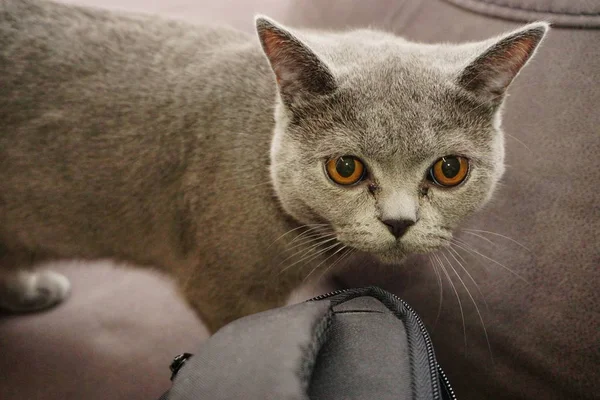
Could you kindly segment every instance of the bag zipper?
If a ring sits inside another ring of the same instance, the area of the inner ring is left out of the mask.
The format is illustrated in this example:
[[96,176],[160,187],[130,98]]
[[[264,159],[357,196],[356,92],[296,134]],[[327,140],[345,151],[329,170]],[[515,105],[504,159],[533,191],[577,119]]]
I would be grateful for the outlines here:
[[305,301],[317,301],[343,293],[349,290],[350,289],[340,289],[320,295],[317,296],[307,300]]
[[457,400],[457,398],[455,394],[445,373],[439,364],[438,365],[438,370],[440,375],[442,379],[442,382],[446,391],[446,393],[451,400]]
[[[405,301],[391,292],[392,297],[401,303],[414,317],[425,340],[431,376],[434,377],[438,377],[438,380],[443,384],[445,392],[446,392],[451,400],[458,400],[445,373],[435,358],[432,341],[428,332],[420,317],[412,307]],[[341,294],[350,290],[351,289],[341,289],[320,295],[308,300],[309,301],[318,301]],[[443,399],[443,395],[439,391],[439,385],[434,385],[434,400]]]

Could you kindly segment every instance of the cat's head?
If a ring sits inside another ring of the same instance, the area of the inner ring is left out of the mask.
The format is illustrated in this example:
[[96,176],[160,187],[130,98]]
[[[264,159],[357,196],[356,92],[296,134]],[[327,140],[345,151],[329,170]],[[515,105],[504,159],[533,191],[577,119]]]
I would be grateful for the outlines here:
[[549,27],[544,23],[534,23],[500,37],[483,42],[454,45],[428,45],[411,43],[387,33],[365,30],[342,33],[296,33],[266,18],[258,17],[256,21],[260,42],[274,72],[279,94],[274,135],[271,150],[271,176],[278,197],[285,211],[303,224],[325,223],[332,229],[341,243],[374,255],[384,262],[395,263],[408,254],[429,252],[447,244],[458,224],[488,201],[504,171],[504,144],[499,115],[506,89],[533,54]]

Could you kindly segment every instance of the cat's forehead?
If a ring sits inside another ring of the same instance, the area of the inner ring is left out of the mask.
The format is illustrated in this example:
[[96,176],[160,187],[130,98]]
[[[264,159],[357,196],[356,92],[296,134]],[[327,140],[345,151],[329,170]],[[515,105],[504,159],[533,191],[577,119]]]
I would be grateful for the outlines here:
[[418,45],[395,38],[389,34],[368,31],[370,36],[359,46],[351,42],[348,36],[336,43],[327,43],[330,53],[326,55],[332,67],[339,89],[323,103],[311,108],[302,122],[308,130],[318,134],[323,130],[331,133],[318,141],[326,154],[334,150],[359,152],[366,157],[383,160],[400,156],[405,158],[407,163],[417,162],[448,150],[484,145],[491,139],[485,132],[490,132],[493,118],[489,107],[482,106],[469,96],[454,83],[455,76],[445,64],[453,64],[448,50],[440,51],[436,46]]
[[373,54],[370,57],[366,55],[349,64],[344,68],[338,68],[335,74],[340,89],[345,91],[353,96],[355,102],[364,101],[392,108],[401,107],[405,109],[422,106],[428,106],[433,103],[439,106],[451,105],[457,89],[453,82],[454,75],[434,64],[424,55],[410,51],[399,53],[387,48],[385,52]]
[[491,127],[491,118],[478,113],[476,109],[479,105],[461,94],[450,84],[435,76],[390,69],[387,73],[349,77],[328,105],[325,118],[334,121],[337,140],[346,144],[352,143],[361,153],[374,158],[384,159],[399,154],[415,162],[452,148],[457,149],[484,143],[490,137],[484,133]]

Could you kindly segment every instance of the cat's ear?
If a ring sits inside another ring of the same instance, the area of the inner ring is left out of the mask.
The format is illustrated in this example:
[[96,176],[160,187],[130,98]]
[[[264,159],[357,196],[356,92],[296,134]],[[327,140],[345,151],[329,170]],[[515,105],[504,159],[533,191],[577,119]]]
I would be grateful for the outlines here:
[[507,88],[532,56],[549,29],[549,25],[543,21],[527,25],[496,40],[491,44],[487,43],[486,49],[471,62],[460,74],[458,80],[459,85],[478,96],[482,101],[492,103],[500,103]]
[[309,47],[284,28],[266,17],[258,16],[255,21],[258,35],[264,52],[269,61],[275,75],[283,101],[289,105],[300,99],[304,99],[317,95],[322,95],[332,92],[336,87],[336,82],[328,67]]

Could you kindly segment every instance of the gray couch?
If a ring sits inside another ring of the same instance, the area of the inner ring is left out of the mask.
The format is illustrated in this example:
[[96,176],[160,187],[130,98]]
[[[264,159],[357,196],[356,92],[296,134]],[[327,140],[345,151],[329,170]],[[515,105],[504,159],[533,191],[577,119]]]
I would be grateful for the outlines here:
[[[341,28],[368,25],[383,28],[421,42],[478,40],[513,28],[524,21],[545,19],[556,25],[534,60],[514,82],[506,106],[507,172],[495,201],[467,224],[472,230],[458,235],[481,254],[463,252],[466,264],[482,295],[464,273],[460,273],[479,305],[489,339],[489,349],[479,316],[459,280],[454,281],[463,303],[465,326],[452,288],[444,281],[442,311],[438,318],[439,285],[427,258],[412,258],[406,267],[387,275],[364,266],[336,278],[339,285],[377,284],[400,295],[418,310],[432,333],[439,357],[461,399],[593,399],[600,393],[600,197],[597,186],[600,182],[600,1],[555,0],[223,0],[69,0],[76,3],[154,13],[201,22],[224,22],[251,31],[253,14],[259,11],[291,25],[331,28]],[[168,365],[172,356],[196,348],[208,334],[201,323],[177,296],[170,281],[153,273],[117,268],[107,261],[80,268],[66,262],[56,267],[72,279],[74,290],[70,301],[47,313],[24,316],[0,316],[0,399],[156,399],[169,385]],[[324,286],[300,291],[291,302],[330,289]]]

